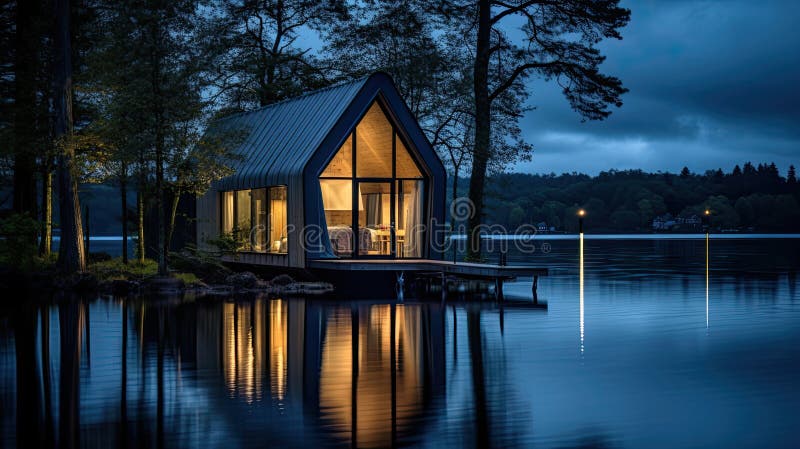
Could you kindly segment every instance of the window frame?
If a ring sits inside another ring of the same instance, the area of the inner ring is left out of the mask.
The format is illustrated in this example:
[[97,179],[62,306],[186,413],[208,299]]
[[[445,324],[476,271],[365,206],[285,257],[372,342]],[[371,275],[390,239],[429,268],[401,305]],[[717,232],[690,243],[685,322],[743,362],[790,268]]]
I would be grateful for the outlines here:
[[[272,189],[285,189],[286,195],[285,205],[286,211],[285,215],[286,221],[286,251],[282,252],[265,250],[266,251],[257,251],[252,249],[252,241],[250,244],[250,249],[236,250],[236,253],[243,253],[267,255],[274,255],[287,256],[290,252],[289,225],[288,203],[289,203],[288,184],[279,184],[275,185],[245,189],[221,190],[219,192],[220,209],[219,220],[219,236],[234,232],[238,227],[238,208],[237,193],[244,191],[250,191],[250,213],[251,231],[255,218],[255,209],[253,206],[253,190],[265,189],[266,228],[264,231],[268,236],[272,228],[272,201],[270,193]],[[231,222],[231,230],[227,233],[224,228],[225,200],[225,194],[232,192],[233,214]],[[265,246],[271,248],[272,246],[269,241],[266,241]]]
[[[371,102],[358,119],[352,129],[344,138],[335,151],[322,167],[318,180],[328,179],[351,180],[353,188],[351,207],[352,213],[351,228],[355,224],[357,230],[358,216],[358,208],[354,205],[358,204],[358,191],[355,186],[360,182],[373,182],[390,181],[391,186],[392,204],[396,203],[396,182],[409,180],[422,181],[422,196],[426,204],[422,212],[422,223],[429,223],[428,199],[430,176],[418,159],[415,146],[409,144],[393,117],[385,106],[380,95]],[[377,104],[391,126],[391,147],[392,161],[391,178],[357,177],[357,128],[370,109]],[[331,162],[345,145],[349,138],[351,142],[351,155],[352,159],[350,177],[334,176],[324,176],[323,174]],[[429,245],[425,244],[423,248],[423,254],[418,257],[398,257],[395,252],[396,238],[397,217],[395,217],[397,205],[391,208],[391,216],[395,224],[392,230],[392,246],[390,256],[371,256],[359,254],[359,239],[354,236],[353,248],[351,254],[338,256],[347,259],[383,258],[392,259],[413,259],[427,256]],[[397,144],[398,140],[402,143],[420,174],[420,178],[397,178]],[[422,239],[427,243],[430,230],[426,228]]]

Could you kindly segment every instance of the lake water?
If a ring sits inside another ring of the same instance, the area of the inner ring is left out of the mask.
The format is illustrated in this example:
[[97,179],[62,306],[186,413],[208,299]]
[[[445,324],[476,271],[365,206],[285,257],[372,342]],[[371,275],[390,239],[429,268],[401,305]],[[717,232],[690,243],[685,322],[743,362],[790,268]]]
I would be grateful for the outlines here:
[[712,239],[707,253],[705,239],[585,240],[581,259],[579,241],[539,237],[536,251],[525,255],[511,247],[509,261],[551,267],[552,275],[539,281],[539,298],[548,308],[531,308],[529,279],[506,285],[507,303],[348,301],[318,299],[92,298],[3,312],[0,321],[0,428],[2,447],[49,445],[92,447],[277,447],[498,446],[629,448],[736,447],[769,448],[800,447],[800,297],[797,292],[800,239]]

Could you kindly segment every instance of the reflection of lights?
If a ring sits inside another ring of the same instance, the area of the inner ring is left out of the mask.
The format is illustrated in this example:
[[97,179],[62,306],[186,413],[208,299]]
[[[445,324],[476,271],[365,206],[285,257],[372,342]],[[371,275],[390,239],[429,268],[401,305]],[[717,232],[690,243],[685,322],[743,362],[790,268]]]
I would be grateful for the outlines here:
[[286,391],[287,371],[287,315],[282,299],[275,299],[270,302],[270,341],[271,345],[270,356],[270,364],[272,371],[272,380],[271,384],[273,395],[277,400],[283,400]]
[[584,237],[582,232],[579,237],[579,302],[580,314],[579,318],[580,332],[580,350],[582,355],[584,351]]
[[706,236],[706,279],[705,277],[706,285],[706,328],[710,327],[709,326],[709,233],[707,233]]
[[[340,439],[350,439],[353,445],[361,447],[387,447],[392,445],[393,429],[407,429],[411,420],[420,411],[423,400],[424,342],[423,336],[425,328],[420,307],[395,305],[395,320],[392,328],[392,305],[382,304],[362,308],[353,320],[345,309],[328,315],[322,347],[319,391],[320,409],[331,430]],[[358,355],[353,359],[353,347],[357,347]],[[354,334],[352,330],[354,325],[358,327]]]

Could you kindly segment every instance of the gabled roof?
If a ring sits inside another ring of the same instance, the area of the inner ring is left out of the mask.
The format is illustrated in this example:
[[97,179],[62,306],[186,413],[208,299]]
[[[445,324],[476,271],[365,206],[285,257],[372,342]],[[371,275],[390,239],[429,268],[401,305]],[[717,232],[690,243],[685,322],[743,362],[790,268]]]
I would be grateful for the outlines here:
[[363,87],[370,77],[363,78],[328,87],[286,100],[249,112],[235,114],[221,119],[215,126],[223,129],[243,132],[247,135],[236,151],[243,159],[234,163],[235,173],[215,183],[215,188],[222,190],[246,189],[272,185],[287,184],[292,176],[302,176],[304,166]]

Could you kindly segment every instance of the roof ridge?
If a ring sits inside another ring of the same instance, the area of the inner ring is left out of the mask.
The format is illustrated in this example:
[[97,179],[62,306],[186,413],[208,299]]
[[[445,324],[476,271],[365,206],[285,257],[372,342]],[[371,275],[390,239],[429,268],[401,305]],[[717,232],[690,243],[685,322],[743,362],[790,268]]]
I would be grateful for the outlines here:
[[352,84],[362,82],[375,74],[370,74],[350,80],[343,81],[311,91],[305,92],[299,95],[281,100],[277,102],[262,106],[252,110],[233,113],[219,118],[218,120],[226,121],[232,118],[245,115],[261,112],[271,108],[304,98],[313,95]]

